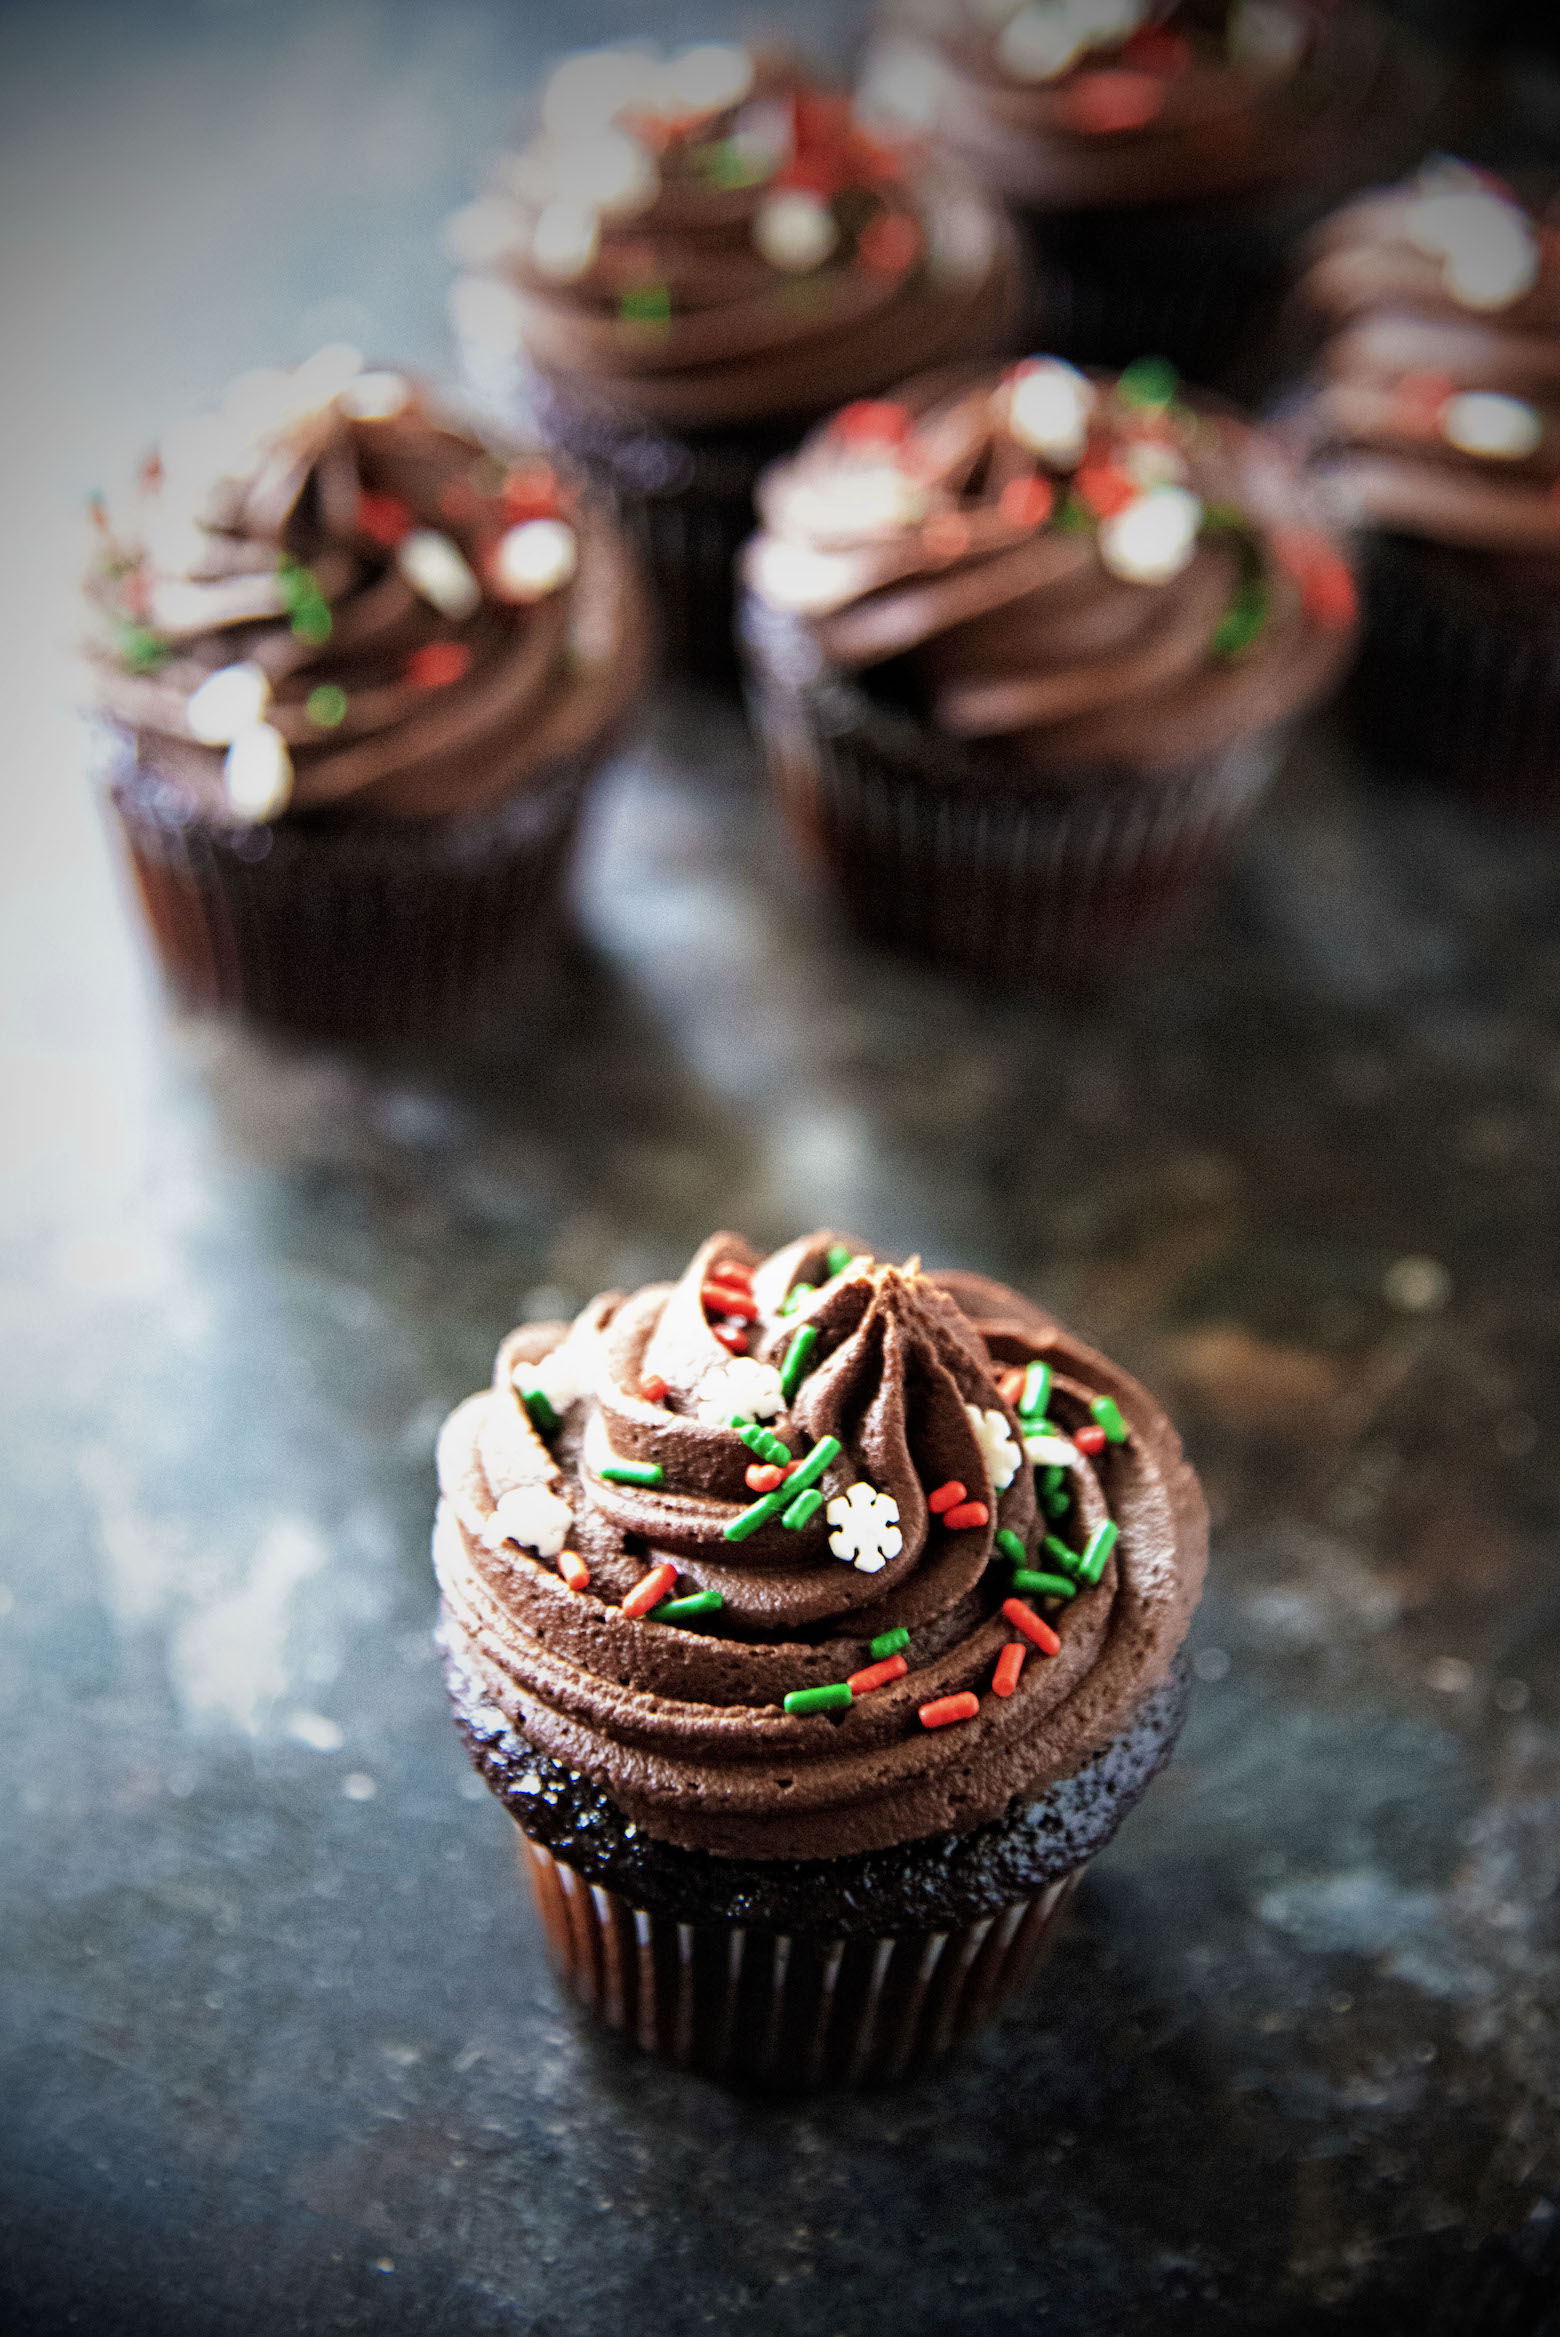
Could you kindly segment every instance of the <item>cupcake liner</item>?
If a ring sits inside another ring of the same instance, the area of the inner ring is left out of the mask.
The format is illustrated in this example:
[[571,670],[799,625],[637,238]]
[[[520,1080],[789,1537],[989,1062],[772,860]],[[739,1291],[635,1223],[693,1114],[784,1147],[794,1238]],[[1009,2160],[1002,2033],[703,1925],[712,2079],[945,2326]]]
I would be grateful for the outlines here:
[[1365,568],[1367,633],[1344,703],[1356,734],[1371,758],[1393,776],[1461,789],[1505,810],[1552,815],[1560,811],[1560,613],[1551,593],[1498,589],[1484,556],[1387,535],[1371,541]]
[[838,2090],[900,2078],[940,2057],[990,2016],[1023,1982],[1055,1928],[1083,1869],[1078,1867],[1046,1884],[1036,1895],[957,1927],[880,1936],[822,1937],[736,1924],[692,1924],[638,1906],[615,1890],[589,1882],[521,1831],[520,1852],[561,1978],[593,2013],[644,2050],[677,2067],[725,2082],[788,2092]]
[[556,930],[560,883],[591,761],[580,757],[488,813],[437,823],[374,822],[344,814],[315,815],[253,828],[227,827],[193,809],[186,794],[136,758],[132,742],[116,733],[102,780],[166,982],[179,1005],[238,1014],[322,1039],[412,1043],[475,1037],[505,1027],[522,1010],[522,980]]
[[1006,980],[1099,969],[1154,935],[1185,905],[1233,832],[1246,820],[1278,763],[1281,741],[1273,732],[1236,741],[1219,756],[1194,767],[1141,773],[1112,769],[1070,773],[1060,785],[1025,780],[1021,771],[939,736],[850,681],[786,684],[765,661],[760,616],[751,707],[774,787],[803,856],[830,886],[857,932],[883,944],[977,976]]

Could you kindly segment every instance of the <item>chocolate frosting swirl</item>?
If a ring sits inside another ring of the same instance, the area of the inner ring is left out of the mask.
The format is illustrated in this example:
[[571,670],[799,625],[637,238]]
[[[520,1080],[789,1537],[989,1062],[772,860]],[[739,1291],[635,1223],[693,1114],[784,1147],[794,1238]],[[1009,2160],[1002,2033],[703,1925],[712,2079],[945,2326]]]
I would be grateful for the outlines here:
[[[863,93],[871,108],[936,131],[988,182],[1019,203],[1050,209],[1167,203],[1325,179],[1377,137],[1397,106],[1397,63],[1384,24],[1369,11],[1324,0],[1190,0],[1171,6],[1103,0],[1091,11],[1099,29],[1051,72],[1021,69],[1026,47],[1015,19],[1061,12],[952,0],[893,0],[866,68]],[[1085,7],[1068,11],[1082,29],[1092,16]]]
[[1287,716],[1319,692],[1339,669],[1351,638],[1354,592],[1337,546],[1318,529],[1293,466],[1270,438],[1226,414],[1187,406],[1161,360],[1092,380],[1053,359],[1032,359],[998,377],[930,377],[904,387],[893,404],[847,409],[763,478],[758,497],[763,526],[746,557],[746,578],[760,605],[805,620],[823,662],[851,670],[912,656],[938,726],[958,736],[1002,741],[1029,770],[1046,773],[1116,761],[1173,766]]
[[1375,193],[1347,207],[1319,233],[1300,290],[1301,302],[1324,334],[1319,385],[1305,415],[1320,481],[1341,519],[1486,552],[1560,558],[1560,242],[1553,195],[1535,189],[1527,203],[1511,188],[1460,165],[1442,162],[1393,190]]
[[[518,344],[551,390],[607,420],[696,431],[817,414],[843,399],[883,387],[907,368],[1001,350],[1017,326],[1023,269],[1006,218],[947,160],[867,135],[853,119],[848,99],[817,87],[790,63],[727,49],[689,52],[726,61],[719,103],[677,93],[680,62],[644,58],[629,96],[612,70],[620,51],[571,61],[563,120],[505,163],[487,194],[452,224],[454,249],[472,273],[453,298],[457,329],[468,340]],[[596,65],[604,79],[594,98],[577,77]]]
[[[1172,1429],[1145,1391],[1016,1293],[978,1276],[877,1263],[820,1232],[760,1261],[736,1235],[715,1235],[677,1283],[597,1299],[574,1323],[519,1330],[501,1347],[492,1388],[457,1408],[441,1436],[435,1554],[451,1651],[526,1740],[589,1777],[654,1838],[731,1857],[830,1858],[973,1825],[1044,1789],[1109,1741],[1167,1672],[1198,1596],[1206,1559],[1206,1510]],[[772,1514],[739,1539],[729,1531],[753,1503],[753,1453],[723,1412],[731,1390],[752,1385],[809,1330],[816,1334],[805,1375],[765,1425],[799,1461],[827,1438],[822,1509],[793,1527]],[[1046,1531],[1071,1533],[1078,1548],[1109,1518],[1120,1532],[1100,1579],[1053,1614],[1061,1651],[1028,1662],[1011,1697],[990,1693],[993,1665],[1012,1632],[1000,1611],[1015,1547],[1035,1566]],[[1092,1459],[1073,1449],[1067,1526],[1042,1519],[1022,1421],[996,1377],[1038,1358],[1054,1369],[1047,1437],[1066,1442],[1102,1395],[1118,1404],[1127,1435]],[[787,1714],[788,1694],[841,1682],[870,1664],[873,1638],[904,1630],[906,1673],[856,1697],[844,1714]],[[625,1614],[622,1601],[660,1563],[675,1569],[678,1595],[719,1593],[719,1610],[684,1624]],[[752,1311],[736,1370],[711,1283],[732,1269],[751,1271]],[[932,1730],[918,1720],[922,1706],[968,1691],[980,1699],[975,1719]],[[564,1535],[590,1580],[574,1592],[537,1545]],[[559,1425],[539,1432],[521,1390],[549,1388]],[[928,1506],[954,1480],[986,1515]],[[872,1511],[864,1533],[839,1523]],[[524,1520],[557,1516],[552,1535]]]
[[[607,522],[543,461],[505,457],[466,427],[441,418],[401,375],[365,375],[355,351],[330,349],[292,371],[248,376],[233,385],[221,410],[172,432],[142,470],[137,510],[123,529],[97,505],[98,556],[87,588],[97,624],[88,647],[100,707],[134,734],[139,755],[175,780],[207,814],[230,820],[344,806],[397,820],[468,813],[509,795],[562,759],[600,742],[629,708],[645,678],[646,613],[636,574]],[[280,778],[266,801],[245,800],[232,777],[241,732]]]

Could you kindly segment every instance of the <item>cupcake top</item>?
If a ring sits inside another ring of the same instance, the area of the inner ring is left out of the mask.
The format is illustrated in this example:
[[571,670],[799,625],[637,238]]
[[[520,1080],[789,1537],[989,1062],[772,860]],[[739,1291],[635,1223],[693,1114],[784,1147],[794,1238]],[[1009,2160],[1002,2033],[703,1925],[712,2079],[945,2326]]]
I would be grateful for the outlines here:
[[872,113],[938,131],[991,182],[1019,201],[1054,208],[1165,202],[1253,189],[1314,176],[1379,124],[1388,109],[1390,58],[1383,27],[1369,12],[1331,0],[993,0],[892,0],[867,66],[862,99]]
[[140,470],[137,495],[123,518],[95,498],[96,548],[87,590],[94,621],[88,647],[99,706],[135,734],[139,754],[184,788],[206,814],[245,824],[340,804],[385,817],[418,819],[470,811],[513,792],[541,768],[595,740],[629,705],[644,679],[645,620],[634,570],[607,524],[545,460],[502,456],[466,428],[437,418],[421,391],[399,374],[365,371],[357,351],[332,346],[294,369],[253,372],[234,382],[218,411],[174,427]]
[[1044,771],[1115,760],[1172,765],[1291,712],[1331,680],[1348,649],[1356,609],[1352,579],[1336,543],[1314,521],[1293,466],[1272,440],[1229,415],[1190,407],[1164,360],[1146,360],[1115,377],[1091,377],[1054,358],[1032,357],[995,376],[922,379],[891,400],[855,404],[817,429],[794,458],[766,472],[758,496],[763,530],[746,552],[746,579],[761,606],[803,621],[822,665],[863,669],[909,655],[937,727],[958,737],[1004,742],[1026,766]]
[[1403,185],[1346,207],[1317,237],[1301,298],[1325,332],[1320,386],[1307,418],[1325,483],[1342,515],[1355,522],[1490,552],[1560,554],[1560,238],[1553,201],[1530,207],[1503,183],[1456,163],[1438,161]]
[[1143,1389],[1016,1293],[978,1276],[882,1263],[821,1232],[762,1259],[730,1233],[706,1241],[678,1283],[597,1298],[573,1323],[518,1330],[501,1347],[492,1388],[457,1408],[441,1436],[435,1550],[451,1647],[525,1741],[589,1778],[653,1838],[734,1858],[832,1858],[972,1826],[1042,1792],[1114,1738],[1167,1674],[1202,1585],[1207,1513],[1172,1428]]
[[605,416],[690,430],[814,413],[896,378],[907,367],[1000,348],[1016,312],[1020,273],[1010,232],[994,208],[948,164],[861,129],[847,97],[815,85],[791,62],[708,43],[661,61],[651,49],[598,50],[564,61],[544,92],[538,136],[502,164],[488,193],[451,224],[454,253],[471,273],[454,294],[456,329],[468,344],[522,345],[539,376]]

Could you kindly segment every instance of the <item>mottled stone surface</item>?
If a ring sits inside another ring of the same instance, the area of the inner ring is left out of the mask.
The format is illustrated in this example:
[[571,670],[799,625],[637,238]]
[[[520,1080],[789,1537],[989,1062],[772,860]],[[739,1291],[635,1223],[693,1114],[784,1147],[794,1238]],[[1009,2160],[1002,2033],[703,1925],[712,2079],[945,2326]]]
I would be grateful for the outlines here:
[[[31,322],[8,382],[7,774],[0,1146],[6,1514],[0,1568],[0,2328],[119,2337],[378,2331],[578,2337],[711,2325],[810,2336],[1552,2331],[1560,2110],[1560,1279],[1560,847],[1460,808],[1379,793],[1326,738],[1312,739],[1182,946],[1107,1000],[978,997],[850,950],[794,879],[733,711],[668,703],[599,795],[582,868],[580,961],[507,1062],[461,1077],[312,1056],[166,1020],[140,967],[77,771],[62,670],[77,495],[156,422],[248,364],[343,329],[386,351],[438,354],[438,215],[461,192],[544,31],[481,7],[12,12],[3,24],[7,283]],[[427,1555],[433,1432],[512,1322],[675,1268],[719,1221],[769,1243],[822,1220],[1019,1282],[1153,1381],[1183,1421],[1218,1518],[1192,1718],[1179,1759],[1092,1871],[1058,1954],[1029,1996],[944,2075],[843,2106],[764,2106],[680,2082],[580,2025],[552,1989],[501,1813],[467,1769],[441,1699]],[[582,34],[638,17],[580,9]]]

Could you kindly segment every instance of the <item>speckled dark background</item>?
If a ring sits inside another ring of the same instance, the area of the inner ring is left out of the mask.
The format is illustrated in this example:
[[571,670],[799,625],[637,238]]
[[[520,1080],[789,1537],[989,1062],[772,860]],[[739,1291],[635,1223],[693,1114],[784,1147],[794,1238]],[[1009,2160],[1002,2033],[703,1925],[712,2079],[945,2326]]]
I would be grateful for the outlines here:
[[[0,1588],[0,2330],[119,2337],[248,2337],[280,2331],[584,2337],[715,2326],[808,2337],[1551,2333],[1557,2327],[1560,2080],[1560,1260],[1560,844],[1376,786],[1324,732],[1311,737],[1184,945],[1107,1001],[981,998],[853,953],[795,883],[733,712],[669,701],[599,793],[581,873],[582,955],[509,1062],[462,1079],[291,1053],[165,1020],[142,969],[78,772],[65,663],[80,495],[235,370],[338,334],[423,362],[444,354],[438,219],[469,187],[559,19],[540,8],[256,5],[94,9],[0,10],[0,208],[7,325],[0,628],[10,749],[0,891],[0,1219],[7,1508]],[[1157,1385],[1183,1422],[1218,1518],[1184,1750],[1092,1872],[1047,1974],[957,2066],[891,2095],[768,2107],[681,2082],[582,2026],[553,1992],[500,1811],[469,1772],[441,1701],[426,1550],[434,1430],[514,1320],[674,1269],[717,1221],[768,1242],[824,1220],[1020,1282]],[[1512,85],[1531,129],[1560,116],[1541,70]],[[594,0],[568,17],[578,38],[644,21]],[[675,10],[674,32],[739,19],[715,6]]]

